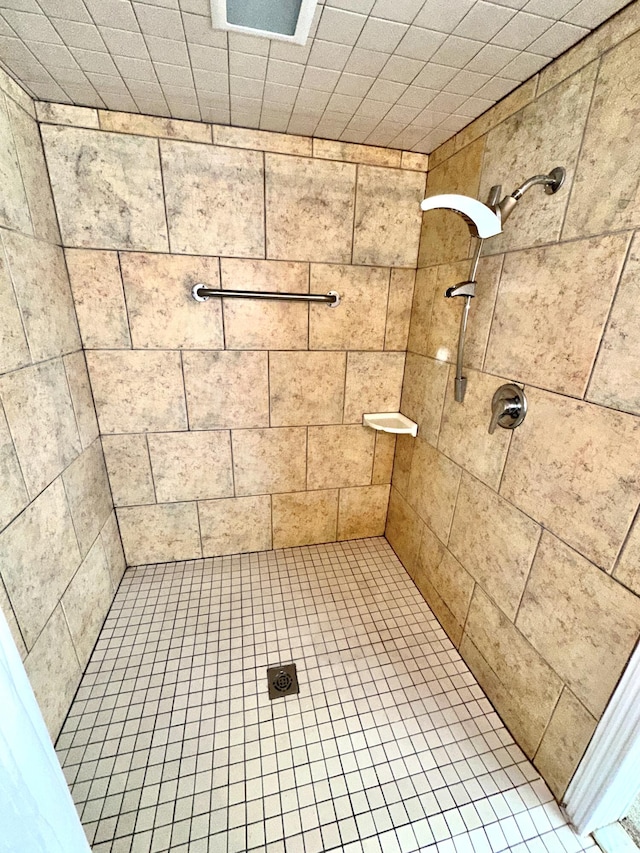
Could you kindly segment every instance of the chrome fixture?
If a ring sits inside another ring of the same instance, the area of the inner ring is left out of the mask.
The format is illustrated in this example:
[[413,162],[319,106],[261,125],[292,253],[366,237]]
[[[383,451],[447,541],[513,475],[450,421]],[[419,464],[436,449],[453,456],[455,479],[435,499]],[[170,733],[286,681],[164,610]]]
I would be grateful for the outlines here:
[[484,239],[494,236],[502,232],[502,226],[524,194],[533,186],[543,185],[547,194],[554,194],[564,185],[566,170],[558,165],[546,175],[536,175],[526,181],[511,194],[499,201],[502,190],[501,185],[496,185],[491,188],[487,205],[471,197],[454,194],[437,195],[421,201],[421,210],[426,211],[436,209],[448,209],[462,216],[466,221],[472,236],[479,239],[471,263],[471,272],[468,280],[447,289],[445,296],[449,298],[461,296],[465,301],[461,317],[456,366],[455,391],[455,401],[464,402],[467,381],[463,374],[464,346],[471,302],[476,294],[476,276]]
[[512,383],[501,385],[496,391],[492,401],[492,414],[488,430],[489,434],[493,434],[497,426],[507,429],[514,429],[522,423],[527,413],[527,400],[523,389]]
[[192,289],[192,296],[196,301],[205,302],[211,297],[232,298],[244,298],[277,300],[326,303],[332,308],[336,308],[340,303],[340,295],[335,291],[330,291],[326,294],[291,293],[285,292],[271,292],[235,290],[211,289],[204,284],[198,283]]

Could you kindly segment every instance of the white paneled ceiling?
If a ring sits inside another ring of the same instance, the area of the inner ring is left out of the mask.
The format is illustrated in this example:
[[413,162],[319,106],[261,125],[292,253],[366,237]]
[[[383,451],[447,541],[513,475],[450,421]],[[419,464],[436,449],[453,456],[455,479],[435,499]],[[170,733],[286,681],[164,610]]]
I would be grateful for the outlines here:
[[626,0],[335,0],[321,0],[316,11],[311,37],[305,47],[214,30],[206,0],[0,0],[0,61],[37,99],[227,124],[429,152],[629,2]]

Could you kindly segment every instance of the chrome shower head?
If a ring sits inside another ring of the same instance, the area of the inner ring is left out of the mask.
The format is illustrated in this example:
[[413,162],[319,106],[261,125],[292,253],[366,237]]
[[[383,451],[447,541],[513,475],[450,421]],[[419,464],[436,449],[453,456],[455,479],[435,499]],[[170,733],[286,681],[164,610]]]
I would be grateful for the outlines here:
[[566,174],[566,170],[562,167],[555,167],[548,175],[536,175],[526,181],[509,196],[505,196],[500,202],[495,205],[495,210],[499,215],[503,224],[516,207],[517,203],[527,190],[536,185],[544,185],[546,194],[554,194],[561,188],[565,180]]

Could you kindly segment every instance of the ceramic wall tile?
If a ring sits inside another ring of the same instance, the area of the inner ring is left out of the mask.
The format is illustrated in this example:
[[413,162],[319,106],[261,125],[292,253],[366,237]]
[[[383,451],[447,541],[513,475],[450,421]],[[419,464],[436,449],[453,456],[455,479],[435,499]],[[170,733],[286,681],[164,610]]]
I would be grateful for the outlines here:
[[[435,210],[423,214],[422,231],[418,262],[419,268],[441,263],[451,263],[468,256],[471,242],[468,226],[461,217],[451,211]],[[426,197],[445,193],[457,193],[478,197],[478,190],[485,140],[480,138],[429,172],[426,189]]]
[[4,232],[3,239],[9,268],[23,321],[31,355],[34,361],[41,361],[80,349],[80,338],[62,250],[56,246],[51,246],[40,241],[14,233]]
[[380,431],[376,433],[375,441],[374,462],[372,477],[372,485],[390,484],[392,475],[396,442],[396,435]]
[[15,104],[10,98],[6,102],[28,205],[34,236],[52,243],[59,242],[60,238],[55,210],[38,125],[26,112]]
[[194,500],[203,500],[233,496],[233,483],[230,434],[227,430],[151,434],[147,437],[157,501],[161,503]]
[[39,101],[35,103],[38,122],[45,123],[83,127],[99,129],[98,111],[96,109],[77,107],[72,105],[51,103]]
[[348,352],[347,357],[347,365],[345,391],[344,423],[362,423],[363,414],[381,412],[399,412],[405,361],[405,353]]
[[391,271],[384,346],[385,350],[405,351],[407,348],[416,271],[396,268]]
[[529,383],[572,396],[583,397],[629,244],[629,235],[620,234],[511,253],[505,259],[487,353],[486,369],[494,373],[511,376],[520,382]]
[[265,155],[267,258],[300,261],[322,261],[332,263],[347,263],[351,261],[355,195],[356,166],[350,164],[269,154]]
[[110,111],[98,110],[101,130],[145,136],[159,137],[196,142],[211,143],[212,138],[210,125],[198,122],[183,121],[175,119]]
[[551,168],[561,164],[567,171],[565,184],[556,194],[547,195],[540,189],[534,189],[519,203],[510,217],[503,233],[488,241],[485,251],[490,254],[548,243],[558,239],[567,207],[597,70],[597,63],[593,63],[543,95],[488,133],[480,187],[480,199],[487,199],[491,186],[502,183],[504,192],[510,193],[532,175],[548,173]]
[[92,650],[110,606],[113,596],[113,587],[101,538],[98,537],[72,579],[61,600],[67,623],[81,668],[84,670],[89,660]]
[[614,577],[638,595],[640,596],[640,525],[639,516],[637,515],[629,533],[627,540],[617,562],[614,573]]
[[63,357],[63,361],[80,438],[83,449],[88,448],[98,436],[99,432],[89,377],[84,352],[80,351]]
[[415,285],[408,340],[408,351],[424,355],[429,353],[428,348],[433,304],[436,293],[438,270],[434,267],[426,269],[419,269],[416,274]]
[[185,384],[190,429],[242,428],[269,426],[268,367],[268,357],[266,352],[204,352],[184,352],[183,357]]
[[405,415],[417,423],[421,438],[436,446],[438,439],[449,373],[449,364],[409,352],[407,355],[400,410]]
[[41,129],[53,192],[65,247],[108,249],[128,249],[144,251],[167,251],[168,243],[158,145],[157,140],[70,127],[43,125]]
[[479,481],[465,473],[462,478],[449,541],[449,549],[472,576],[510,619],[514,621],[517,610],[535,554],[541,531],[539,525]]
[[635,450],[640,432],[640,423],[632,416],[529,388],[527,394],[530,408],[522,428],[515,429],[500,493],[598,565],[611,569],[637,507],[640,461]]
[[11,633],[13,640],[22,660],[26,657],[27,651],[16,617],[5,589],[4,585],[0,578],[0,610],[4,616]]
[[0,252],[0,315],[1,319],[0,332],[0,372],[6,372],[28,365],[31,361],[30,355],[21,315],[6,261],[4,256],[4,252]]
[[561,801],[569,783],[587,747],[595,729],[597,721],[566,687],[565,687],[535,756],[534,763],[558,800]]
[[338,540],[345,540],[378,536],[383,536],[385,528],[390,489],[390,485],[373,485],[369,486],[340,489],[337,536]]
[[417,560],[424,524],[416,513],[393,485],[390,494],[385,536],[409,573],[413,577],[415,573]]
[[105,554],[108,569],[111,577],[114,590],[118,587],[124,573],[126,566],[122,543],[115,512],[112,512],[109,517],[101,532],[101,538]]
[[87,349],[118,349],[131,347],[131,342],[118,256],[115,252],[98,251],[78,249],[67,249],[65,253],[75,308],[77,315],[83,346]]
[[[438,268],[426,354],[441,361],[456,363],[460,323],[464,302],[462,298],[448,298],[444,295],[448,289],[468,279],[470,272],[470,266],[468,260],[454,264],[443,265]],[[483,364],[493,317],[493,310],[499,283],[502,263],[502,256],[480,259],[477,276],[477,296],[472,300],[464,351],[464,365],[481,369]]]
[[596,718],[600,717],[640,634],[640,599],[631,595],[606,574],[555,537],[544,532],[524,594],[515,625],[563,679],[577,697]]
[[28,504],[29,499],[17,456],[2,407],[0,405],[0,482],[2,482],[2,499],[0,503],[0,530],[7,526],[24,508]]
[[562,237],[569,238],[640,226],[640,196],[638,189],[640,174],[640,163],[634,153],[637,141],[635,116],[640,105],[640,33],[636,33],[609,52],[601,61],[574,186]]
[[424,440],[416,438],[411,463],[411,470],[408,491],[408,499],[419,515],[443,543],[447,544],[461,476],[461,469],[449,459]]
[[398,267],[415,267],[417,263],[422,217],[420,205],[425,193],[425,173],[364,166],[358,167],[353,257],[353,262],[359,264],[380,265]]
[[409,492],[410,474],[413,454],[415,446],[415,441],[414,437],[407,435],[397,435],[396,450],[392,478],[392,482],[396,489],[406,498]]
[[198,520],[197,503],[190,502],[132,507],[122,507],[116,511],[127,565],[139,565],[180,560],[196,559],[202,557]]
[[309,344],[311,349],[360,350],[383,350],[384,346],[387,304],[389,288],[389,270],[384,268],[373,268],[350,266],[311,265],[311,291],[317,293],[338,292],[341,299],[340,305],[334,309],[324,305],[310,305],[310,329]]
[[[25,668],[49,733],[53,741],[57,738],[80,681],[82,673],[64,615],[61,606],[58,606],[25,661]],[[53,683],[55,689],[50,689]]]
[[348,162],[366,164],[372,166],[381,166],[395,168],[400,166],[402,152],[392,149],[344,142],[332,140],[313,138],[313,156],[321,159],[338,160]]
[[164,183],[171,251],[175,253],[253,257],[264,257],[264,188],[263,155],[256,152],[179,142],[161,141],[161,146]]
[[0,202],[0,224],[5,227],[15,229],[27,234],[33,234],[26,193],[21,174],[7,106],[7,101],[4,94],[0,94],[0,158],[0,183],[3,188],[2,198]]
[[506,381],[498,377],[470,370],[465,371],[468,382],[464,402],[456,403],[452,368],[448,384],[438,444],[440,451],[496,491],[500,484],[512,435],[512,431],[499,428],[491,435],[488,430],[491,413],[491,402],[495,391]]
[[537,749],[560,696],[563,685],[561,680],[549,665],[484,593],[476,586],[467,619],[461,650],[462,655],[524,752],[531,758]]
[[135,434],[133,435],[103,435],[102,440],[104,454],[113,500],[114,506],[132,506],[144,504],[151,504],[156,502],[146,434]]
[[199,501],[198,507],[203,553],[203,557],[267,550],[272,549],[271,498],[267,495],[204,501]]
[[96,440],[91,447],[78,456],[63,474],[63,481],[81,554],[83,558],[87,553],[106,522],[113,508],[109,483],[100,441]]
[[321,426],[309,427],[308,434],[307,489],[326,489],[370,485],[372,475],[375,435],[374,431],[361,425],[347,425],[343,426]]
[[293,426],[300,425],[341,423],[343,419],[345,388],[346,355],[342,352],[270,352],[269,357],[269,381],[271,426]]
[[125,351],[88,351],[87,360],[101,434],[152,431],[173,431],[187,429],[187,422],[180,352]]
[[292,494],[274,495],[272,499],[273,505],[273,548],[286,548],[332,541],[336,539],[338,507],[338,490],[333,490],[300,492]]
[[238,496],[280,493],[304,490],[306,473],[306,428],[288,428],[241,430],[232,430],[232,441],[235,489]]
[[598,355],[589,386],[587,396],[590,401],[640,415],[640,329],[637,320],[636,307],[640,298],[640,237],[636,236],[632,243]]
[[426,526],[423,534],[416,572],[413,579],[425,599],[429,603],[438,619],[455,645],[459,647],[474,587],[474,581],[461,564],[445,548],[440,559],[431,561],[429,558],[434,546],[426,543],[435,536]]
[[59,475],[81,450],[81,445],[63,363],[60,358],[10,373],[0,378],[0,394],[22,471],[29,494],[32,499]]
[[71,517],[61,479],[57,479],[24,510],[0,535],[0,562],[4,582],[27,647],[31,649],[80,563],[81,559]]
[[[225,341],[227,349],[268,350],[295,350],[306,349],[308,344],[308,305],[293,302],[243,299],[223,299]],[[309,292],[309,266],[300,263],[222,258],[221,263],[222,287],[226,289],[305,293]]]
[[191,297],[194,284],[201,283],[218,290],[220,286],[218,259],[132,253],[123,253],[120,261],[133,348],[144,349],[224,349],[224,339],[220,299],[212,299],[205,303],[198,302]]
[[214,133],[214,142],[218,145],[249,149],[301,156],[311,156],[312,150],[312,142],[310,138],[280,133],[220,125],[216,125],[213,129]]
[[401,159],[401,167],[409,169],[427,172],[429,163],[429,155],[415,153],[410,151],[403,151]]

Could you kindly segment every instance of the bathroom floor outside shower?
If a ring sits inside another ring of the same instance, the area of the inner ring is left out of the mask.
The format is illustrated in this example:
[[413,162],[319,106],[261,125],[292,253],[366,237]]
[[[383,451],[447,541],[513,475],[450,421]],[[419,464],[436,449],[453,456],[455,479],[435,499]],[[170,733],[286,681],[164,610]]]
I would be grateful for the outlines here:
[[[559,853],[597,849],[594,842],[576,837],[538,774],[514,742],[385,539],[380,538],[134,568],[126,572],[56,747],[94,853],[281,851],[307,853],[344,850],[350,853],[466,853],[502,852]],[[266,667],[295,661],[301,693],[269,701]]]

